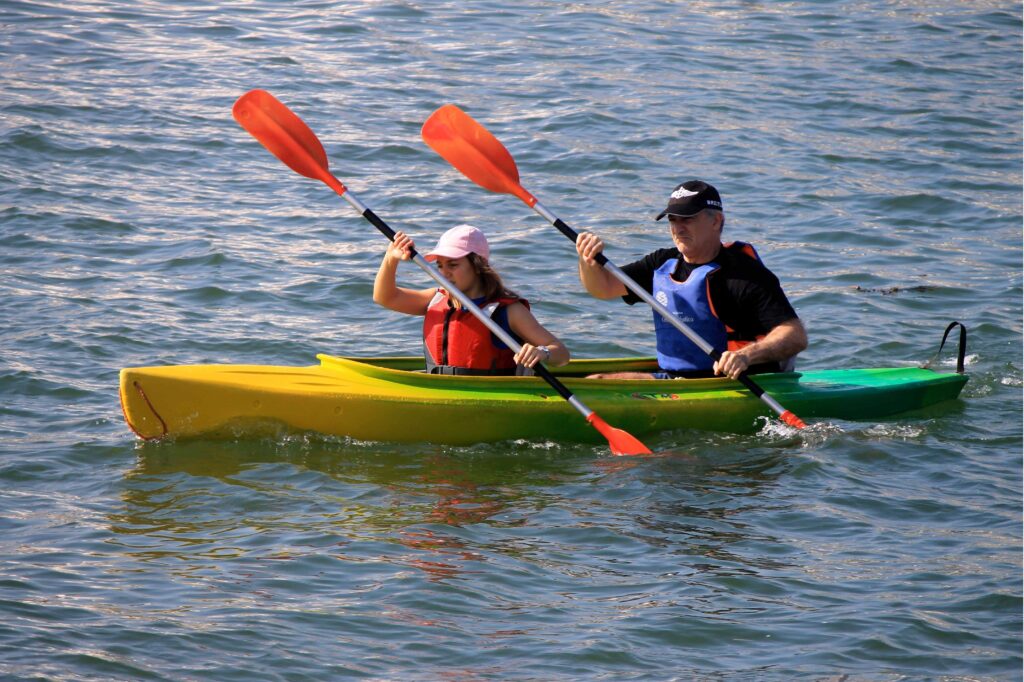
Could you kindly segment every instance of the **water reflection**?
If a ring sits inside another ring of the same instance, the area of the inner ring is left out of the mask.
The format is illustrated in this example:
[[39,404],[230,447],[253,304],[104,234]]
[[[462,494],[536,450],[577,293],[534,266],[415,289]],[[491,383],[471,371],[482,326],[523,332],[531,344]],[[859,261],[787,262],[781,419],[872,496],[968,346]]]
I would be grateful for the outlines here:
[[302,439],[242,443],[206,442],[139,444],[136,466],[124,475],[121,507],[108,517],[121,549],[143,562],[172,562],[175,573],[197,576],[214,570],[230,574],[232,562],[258,562],[269,572],[321,575],[332,562],[342,562],[345,573],[373,575],[373,584],[384,584],[400,571],[415,568],[425,580],[444,582],[481,572],[485,564],[568,582],[612,576],[625,581],[646,575],[685,575],[694,584],[785,568],[788,549],[765,554],[763,547],[786,545],[748,520],[763,513],[764,499],[778,498],[778,480],[787,470],[793,443],[756,437],[674,434],[655,457],[632,458],[598,455],[590,448],[543,448],[509,444],[459,449],[425,445],[402,446]]
[[[282,442],[226,443],[222,442],[146,443],[138,445],[136,466],[125,474],[122,494],[123,509],[109,515],[110,525],[127,550],[143,561],[176,558],[194,562],[261,556],[282,559],[314,551],[327,551],[340,560],[366,560],[368,550],[378,560],[410,565],[444,578],[455,574],[463,563],[485,560],[451,530],[479,524],[512,528],[526,523],[534,491],[586,474],[587,463],[565,452],[513,447],[446,448],[434,446],[403,446],[296,439]],[[395,553],[394,543],[412,551]]]
[[773,535],[769,516],[787,505],[784,485],[803,464],[792,444],[760,437],[678,433],[655,444],[661,455],[641,458],[612,457],[603,449],[503,445],[461,449],[312,440],[141,444],[122,482],[121,504],[108,513],[112,543],[126,559],[118,569],[161,575],[162,606],[185,614],[259,612],[276,622],[295,623],[324,618],[344,637],[390,629],[415,639],[482,627],[499,639],[530,633],[549,638],[577,622],[657,621],[673,632],[696,619],[711,618],[723,628],[740,627],[755,609],[787,612],[785,582],[801,569],[801,552],[784,533]]

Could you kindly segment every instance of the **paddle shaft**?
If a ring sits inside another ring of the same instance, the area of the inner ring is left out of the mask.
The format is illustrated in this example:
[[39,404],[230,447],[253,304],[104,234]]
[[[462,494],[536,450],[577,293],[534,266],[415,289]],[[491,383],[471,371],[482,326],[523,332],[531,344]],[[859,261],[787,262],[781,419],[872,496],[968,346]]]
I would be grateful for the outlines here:
[[[442,287],[452,295],[496,336],[517,354],[522,346],[507,332],[486,314],[465,294],[444,277],[436,267],[412,248],[411,259]],[[584,404],[543,365],[539,363],[533,367],[535,374],[543,378],[558,393],[586,418],[590,418],[593,412]],[[339,193],[349,204],[393,243],[395,236],[395,231],[369,208],[353,195],[351,191],[341,186]],[[331,185],[336,192],[340,188]]]
[[[648,304],[665,319],[716,362],[720,359],[721,353],[708,343],[612,262],[602,252],[595,257],[595,261],[606,269],[628,289]],[[795,426],[802,425],[798,418],[778,403],[744,372],[737,378],[744,386],[773,409],[785,422]],[[539,214],[550,222],[565,236],[575,244],[577,240],[578,233],[535,199],[531,207]]]

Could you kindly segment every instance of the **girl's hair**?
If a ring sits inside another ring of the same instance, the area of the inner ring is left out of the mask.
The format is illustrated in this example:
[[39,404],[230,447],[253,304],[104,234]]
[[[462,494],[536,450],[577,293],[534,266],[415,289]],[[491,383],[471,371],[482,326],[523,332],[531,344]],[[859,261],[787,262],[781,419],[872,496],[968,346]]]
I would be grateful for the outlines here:
[[471,251],[467,256],[469,262],[481,280],[481,284],[484,294],[486,303],[501,297],[519,298],[516,293],[505,287],[500,276],[491,266],[487,259]]

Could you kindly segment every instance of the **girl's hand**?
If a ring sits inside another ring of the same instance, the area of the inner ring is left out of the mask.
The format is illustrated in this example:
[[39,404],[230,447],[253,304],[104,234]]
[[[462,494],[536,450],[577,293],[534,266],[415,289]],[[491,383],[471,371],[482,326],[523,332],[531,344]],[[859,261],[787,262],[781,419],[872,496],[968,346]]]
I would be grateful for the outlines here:
[[514,357],[517,363],[526,367],[532,368],[539,362],[547,363],[550,359],[551,353],[546,346],[534,346],[528,343],[523,343],[519,352]]
[[394,240],[390,243],[387,249],[386,254],[390,259],[404,261],[410,260],[412,257],[411,253],[415,248],[414,241],[403,232],[396,232]]

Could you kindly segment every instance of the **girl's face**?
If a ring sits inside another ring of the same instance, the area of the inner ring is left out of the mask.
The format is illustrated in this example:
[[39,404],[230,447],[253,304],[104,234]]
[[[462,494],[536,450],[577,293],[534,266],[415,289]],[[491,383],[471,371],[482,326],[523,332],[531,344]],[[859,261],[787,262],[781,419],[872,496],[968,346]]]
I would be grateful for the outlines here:
[[435,261],[442,275],[451,282],[461,291],[471,298],[477,297],[483,293],[478,291],[480,283],[479,276],[467,257],[449,258],[438,256]]

